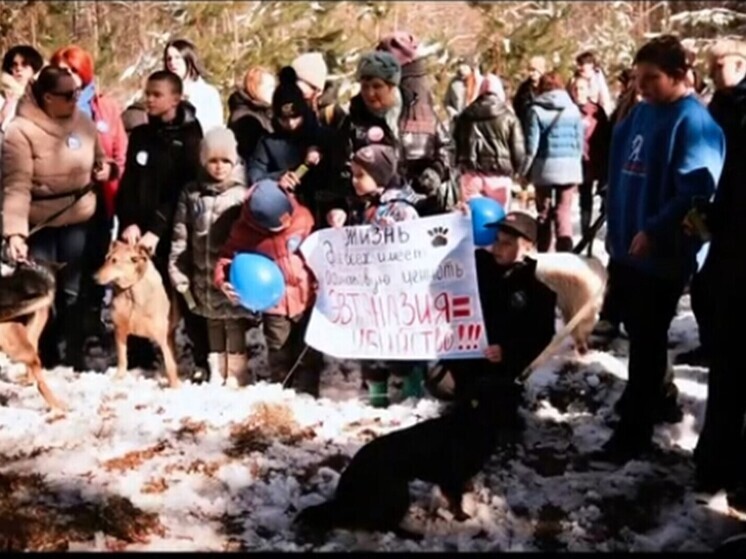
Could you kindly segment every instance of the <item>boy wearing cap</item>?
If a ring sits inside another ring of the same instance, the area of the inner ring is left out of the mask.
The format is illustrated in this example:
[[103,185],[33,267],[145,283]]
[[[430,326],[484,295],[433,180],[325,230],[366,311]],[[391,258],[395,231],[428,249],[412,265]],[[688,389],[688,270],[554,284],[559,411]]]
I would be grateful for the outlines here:
[[[386,227],[394,223],[419,218],[415,205],[419,197],[408,185],[402,185],[397,173],[397,153],[392,147],[383,145],[373,145],[359,149],[354,155],[351,162],[352,184],[359,202],[349,216],[341,209],[332,210],[328,217],[330,226],[340,227],[347,223],[351,225],[367,224]],[[387,407],[389,403],[388,394],[388,381],[390,374],[403,379],[403,394],[404,398],[421,396],[425,367],[420,362],[363,360],[361,363],[362,375],[368,387],[370,403],[376,407]]]
[[[227,267],[238,252],[253,252],[265,255],[276,263],[282,272],[286,285],[283,297],[276,306],[262,313],[263,329],[267,345],[271,378],[273,382],[282,382],[304,350],[305,332],[314,302],[315,280],[303,260],[299,247],[313,230],[314,221],[310,211],[296,200],[295,196],[279,186],[276,180],[266,179],[251,187],[240,212],[240,216],[231,229],[228,239],[219,252],[220,257],[214,271],[214,283],[234,304],[238,304],[238,296],[231,284],[226,281],[228,274]],[[293,379],[293,386],[299,391],[318,397],[320,375],[323,364],[322,356],[316,350],[308,348]]]
[[555,316],[556,294],[536,278],[537,263],[529,255],[536,250],[537,224],[535,218],[523,212],[509,212],[504,219],[491,225],[498,229],[497,237],[490,250],[480,249],[475,252],[478,285],[488,345],[484,359],[443,360],[430,372],[428,384],[437,397],[465,399],[488,386],[497,387],[508,387],[551,341],[555,332]]
[[[227,239],[231,228],[238,216],[247,191],[245,183],[245,170],[239,162],[237,141],[232,131],[225,128],[214,128],[206,134],[201,144],[200,157],[202,172],[199,179],[188,184],[180,196],[176,209],[169,262],[169,272],[172,285],[184,298],[195,320],[206,320],[209,372],[211,381],[218,382],[233,378],[238,385],[247,384],[249,380],[245,336],[254,315],[247,310],[234,305],[213,283],[212,279],[219,251]],[[204,380],[198,375],[194,381]]]

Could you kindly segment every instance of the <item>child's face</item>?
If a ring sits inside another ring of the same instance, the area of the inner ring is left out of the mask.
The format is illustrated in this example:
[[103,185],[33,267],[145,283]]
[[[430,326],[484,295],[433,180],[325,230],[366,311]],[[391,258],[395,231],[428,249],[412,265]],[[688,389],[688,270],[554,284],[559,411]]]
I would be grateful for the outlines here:
[[654,104],[659,104],[672,102],[678,98],[680,93],[681,87],[684,82],[684,75],[679,79],[665,73],[661,68],[656,65],[648,63],[639,63],[636,67],[636,72],[637,84],[643,98],[644,99]]
[[213,157],[208,160],[205,167],[208,174],[216,181],[221,182],[229,178],[233,170],[234,166],[233,164],[229,159],[220,157]]
[[352,161],[351,166],[353,187],[357,195],[361,197],[372,194],[377,191],[379,187],[371,176],[367,173],[363,167]]
[[154,81],[149,81],[146,86],[145,93],[146,108],[149,116],[157,117],[161,117],[167,114],[176,108],[181,100],[181,96],[173,90],[171,84],[165,81],[156,80]]
[[507,266],[521,261],[532,248],[533,244],[525,238],[514,235],[504,231],[499,231],[496,240],[492,246],[492,253],[497,263],[503,266]]
[[291,132],[299,129],[303,122],[303,117],[279,117],[278,121],[281,127],[286,130]]

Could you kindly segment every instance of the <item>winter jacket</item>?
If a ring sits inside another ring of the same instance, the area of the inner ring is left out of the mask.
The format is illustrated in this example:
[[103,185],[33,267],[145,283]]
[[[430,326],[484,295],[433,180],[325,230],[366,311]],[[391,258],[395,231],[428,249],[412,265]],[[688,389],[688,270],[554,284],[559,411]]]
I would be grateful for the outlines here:
[[712,234],[712,241],[708,261],[720,265],[724,264],[729,274],[734,270],[740,270],[743,274],[744,251],[746,251],[746,220],[742,214],[746,206],[746,189],[743,184],[746,173],[746,78],[729,91],[715,91],[708,110],[723,131],[727,147],[723,169],[714,199],[712,210],[707,220],[707,224]]
[[245,170],[237,164],[231,177],[219,184],[203,174],[198,181],[188,184],[179,197],[174,219],[174,225],[169,262],[169,276],[174,287],[180,292],[189,289],[197,305],[193,313],[212,319],[226,319],[250,317],[251,313],[239,306],[235,306],[215,285],[213,279],[216,266],[219,259],[219,252],[227,240],[234,222],[238,219],[247,191],[245,183]]
[[[101,146],[95,124],[77,109],[69,119],[54,119],[46,114],[36,101],[30,92],[19,101],[16,115],[5,133],[2,151],[3,221],[4,235],[28,235],[30,227],[44,221],[73,202],[75,195],[91,183],[94,164],[105,160],[105,155]],[[58,226],[87,222],[94,214],[96,205],[96,195],[94,191],[90,191],[79,199],[76,203],[47,225]],[[115,164],[111,171],[117,173]]]
[[146,106],[143,100],[136,100],[122,112],[121,117],[126,133],[129,135],[135,127],[148,123],[148,116]]
[[184,88],[184,94],[183,99],[189,101],[194,107],[196,111],[196,117],[204,133],[215,127],[220,127],[224,126],[224,121],[222,101],[218,90],[213,86],[207,83],[201,76],[194,80],[185,80],[183,84]]
[[525,156],[525,142],[522,128],[515,114],[493,93],[487,93],[480,96],[457,117],[454,135],[456,147],[456,162],[461,171],[474,171],[504,176],[512,176],[522,168]]
[[449,116],[449,118],[454,119],[461,113],[467,105],[467,87],[463,78],[459,77],[454,77],[449,84],[444,101],[444,105]]
[[[92,117],[97,129],[101,145],[106,156],[117,164],[121,176],[125,168],[128,138],[121,116],[121,109],[118,103],[110,96],[103,94],[96,94],[92,100]],[[104,183],[102,193],[108,217],[113,217],[115,211],[114,204],[120,180],[116,179]]]
[[603,108],[595,103],[589,102],[580,106],[584,127],[583,162],[587,163],[584,167],[590,172],[583,177],[585,183],[591,183],[596,180],[605,183],[607,179],[608,169],[608,155],[611,138],[611,125]]
[[248,164],[260,139],[273,131],[270,106],[261,104],[247,95],[243,90],[237,90],[228,98],[229,114],[228,128],[234,132],[238,145],[238,152],[244,163]]
[[417,195],[407,184],[401,184],[399,177],[395,177],[383,193],[364,197],[358,207],[358,211],[349,218],[347,225],[377,225],[384,226],[393,222],[400,222],[418,218],[416,206],[421,195]]
[[[697,238],[684,235],[682,223],[698,197],[709,199],[714,192],[722,171],[725,152],[725,140],[721,129],[698,100],[690,94],[672,103],[655,105],[642,101],[615,127],[612,141],[607,199],[607,240],[610,257],[643,273],[670,280],[685,281],[694,269],[696,253],[702,245]],[[629,256],[630,246],[635,235],[644,231],[651,240],[651,253],[643,258]]]
[[516,377],[536,358],[551,341],[555,332],[555,316],[556,294],[536,278],[536,261],[529,259],[509,267],[499,266],[490,252],[480,249],[475,252],[477,280],[488,345],[500,345],[504,358],[501,364],[511,376]]
[[12,75],[4,72],[0,74],[0,89],[2,93],[0,97],[0,132],[4,132],[16,114],[17,106],[18,102],[25,92],[24,88],[15,79]]
[[525,79],[519,86],[513,99],[513,105],[514,111],[525,131],[528,124],[528,116],[529,109],[537,95],[535,86],[533,84],[530,79]]
[[522,174],[526,174],[530,169],[530,179],[533,184],[538,186],[575,185],[582,183],[582,154],[584,139],[584,132],[582,118],[579,110],[565,90],[552,90],[536,97],[528,112],[527,132],[526,136],[527,154]]
[[125,170],[116,199],[116,208],[120,232],[133,224],[138,225],[142,233],[151,232],[160,238],[156,254],[163,258],[168,259],[174,214],[180,194],[186,185],[197,178],[200,167],[199,159],[202,130],[189,103],[181,103],[174,121],[167,123],[155,118],[150,118],[148,123],[135,128],[130,135]]
[[285,282],[285,293],[280,302],[270,310],[265,311],[266,314],[297,317],[313,306],[314,302],[315,278],[306,266],[299,250],[299,246],[312,232],[314,224],[313,218],[309,210],[299,203],[294,196],[290,196],[293,211],[289,226],[281,232],[271,232],[258,225],[252,217],[248,203],[243,204],[239,219],[233,224],[228,239],[220,251],[220,258],[214,272],[214,283],[219,289],[229,276],[227,266],[237,253],[253,252],[265,255],[274,261],[282,272]]
[[308,208],[317,220],[322,212],[323,197],[329,187],[333,185],[331,169],[332,159],[329,155],[331,148],[331,130],[320,127],[313,112],[308,111],[300,130],[289,132],[282,128],[277,121],[273,120],[274,132],[261,138],[248,164],[248,183],[252,185],[263,179],[278,180],[285,172],[296,170],[305,160],[310,147],[317,147],[322,155],[318,165],[309,168],[295,192],[300,202]]
[[[341,129],[347,152],[346,160],[350,161],[355,152],[365,146],[378,143],[394,147],[399,154],[398,171],[403,178],[410,183],[416,192],[429,195],[418,206],[418,212],[423,217],[449,211],[457,204],[457,191],[450,178],[450,156],[451,142],[445,127],[438,122],[436,134],[406,132],[395,135],[384,119],[371,113],[364,104],[361,96],[357,95],[351,99],[349,114]],[[422,182],[425,172],[434,174],[439,183],[435,192],[427,188]],[[398,128],[402,129],[404,111]]]

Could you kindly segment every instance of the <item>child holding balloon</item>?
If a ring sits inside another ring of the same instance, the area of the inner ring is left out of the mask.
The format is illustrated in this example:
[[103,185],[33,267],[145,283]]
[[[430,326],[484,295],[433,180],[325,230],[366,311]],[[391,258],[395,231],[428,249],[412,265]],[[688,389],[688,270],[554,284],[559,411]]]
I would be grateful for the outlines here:
[[[211,382],[235,381],[237,385],[249,384],[249,375],[245,336],[254,315],[247,310],[235,306],[213,284],[212,277],[220,249],[227,239],[233,223],[237,219],[247,191],[244,168],[239,162],[236,138],[231,130],[224,128],[213,128],[203,138],[200,148],[200,160],[202,171],[199,179],[188,184],[179,197],[175,215],[168,269],[171,282],[187,303],[190,312],[206,319],[209,373]],[[194,381],[202,381],[201,369],[196,369]]]
[[[281,382],[298,361],[298,367],[291,386],[302,392],[318,398],[320,374],[323,364],[322,354],[304,344],[305,332],[315,300],[315,278],[306,266],[298,249],[302,242],[313,230],[314,220],[310,211],[298,202],[293,194],[280,187],[276,180],[265,179],[252,186],[243,204],[239,218],[233,225],[227,241],[220,251],[220,257],[214,271],[214,283],[235,304],[252,302],[253,311],[261,312],[272,382]],[[256,276],[256,281],[245,281],[252,286],[252,292],[240,293],[227,279],[228,267],[239,253],[248,253],[263,255],[274,261],[281,271],[285,286],[279,301],[274,304],[272,294],[277,286],[268,284],[264,279],[267,275],[258,260],[250,260],[254,264],[231,271],[233,275]]]

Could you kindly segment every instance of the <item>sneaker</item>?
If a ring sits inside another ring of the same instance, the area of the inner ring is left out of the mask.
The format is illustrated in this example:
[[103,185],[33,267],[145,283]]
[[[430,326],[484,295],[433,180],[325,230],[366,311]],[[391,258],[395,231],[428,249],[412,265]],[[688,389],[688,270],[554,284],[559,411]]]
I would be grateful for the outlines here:
[[678,354],[673,362],[678,365],[687,365],[697,367],[709,367],[709,357],[701,346],[700,346],[692,350]]

